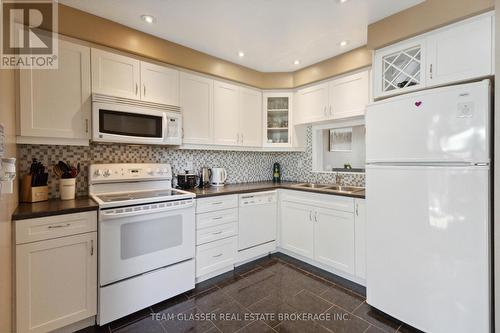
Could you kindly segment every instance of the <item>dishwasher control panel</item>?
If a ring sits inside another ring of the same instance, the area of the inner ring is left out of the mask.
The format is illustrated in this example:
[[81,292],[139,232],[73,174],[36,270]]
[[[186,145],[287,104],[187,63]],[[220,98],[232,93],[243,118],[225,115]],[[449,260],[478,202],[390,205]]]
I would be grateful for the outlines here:
[[250,194],[241,194],[239,197],[239,202],[240,206],[259,205],[264,204],[275,203],[277,200],[277,194],[275,190],[271,192],[254,193]]

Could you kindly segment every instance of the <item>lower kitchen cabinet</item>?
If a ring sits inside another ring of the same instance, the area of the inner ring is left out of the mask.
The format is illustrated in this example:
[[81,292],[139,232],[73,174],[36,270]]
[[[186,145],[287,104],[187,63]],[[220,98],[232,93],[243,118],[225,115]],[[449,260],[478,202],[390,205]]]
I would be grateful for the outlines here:
[[315,264],[322,268],[330,269],[334,273],[339,273],[345,277],[361,283],[365,278],[365,261],[364,200],[325,194],[318,194],[290,191],[285,191],[280,198],[280,247],[291,255],[296,254],[298,259],[304,258],[309,259],[311,264]]
[[[55,235],[62,229],[68,229],[71,223],[63,224],[58,220],[56,224],[50,224],[51,217],[45,218],[17,221],[18,224],[30,224],[33,228],[27,228],[36,231],[45,228],[49,231],[54,231],[55,238],[48,234],[47,239],[28,243],[19,244],[16,237],[15,261],[16,265],[16,327],[18,333],[31,332],[47,332],[73,324],[96,315],[97,309],[97,231],[59,237]],[[91,212],[95,216],[89,219],[89,223],[95,226],[96,212]],[[68,214],[69,219],[74,214]]]
[[314,258],[319,262],[351,274],[355,274],[355,253],[354,230],[354,218],[352,213],[322,208],[316,208],[314,220],[315,221],[314,234]]
[[196,199],[196,281],[197,283],[233,269],[237,258],[238,248],[238,195],[227,195]]
[[365,199],[356,199],[355,202],[355,224],[354,222],[355,228],[355,275],[363,279],[366,279],[366,206]]
[[280,206],[281,214],[281,247],[285,249],[296,253],[308,258],[313,258],[314,244],[314,226],[312,217],[313,213],[312,208],[308,205],[290,201],[282,201]]

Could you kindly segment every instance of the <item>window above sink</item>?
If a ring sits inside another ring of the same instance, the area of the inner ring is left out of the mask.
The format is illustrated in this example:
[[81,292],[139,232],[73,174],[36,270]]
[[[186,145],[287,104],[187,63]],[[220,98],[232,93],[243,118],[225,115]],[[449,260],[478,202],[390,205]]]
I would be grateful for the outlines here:
[[313,172],[324,173],[351,172],[356,172],[363,173],[365,170],[365,128],[363,119],[358,119],[345,122],[324,124],[312,127],[312,143],[313,165]]

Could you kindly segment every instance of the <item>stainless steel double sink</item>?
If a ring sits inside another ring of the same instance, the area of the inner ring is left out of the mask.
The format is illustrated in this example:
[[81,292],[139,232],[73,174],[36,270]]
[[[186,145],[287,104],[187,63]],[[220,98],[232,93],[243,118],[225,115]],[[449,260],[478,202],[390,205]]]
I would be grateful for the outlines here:
[[349,194],[363,191],[366,189],[363,187],[350,186],[332,185],[326,184],[304,183],[300,183],[302,184],[296,184],[291,186],[294,187],[301,188],[314,189],[320,191],[328,192],[345,193]]

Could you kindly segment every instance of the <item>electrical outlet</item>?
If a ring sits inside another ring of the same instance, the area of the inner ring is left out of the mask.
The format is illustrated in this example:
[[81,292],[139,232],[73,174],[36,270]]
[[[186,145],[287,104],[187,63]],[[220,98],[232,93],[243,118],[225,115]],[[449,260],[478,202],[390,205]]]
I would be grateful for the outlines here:
[[192,161],[188,161],[185,163],[184,170],[194,171],[193,170],[193,163]]

